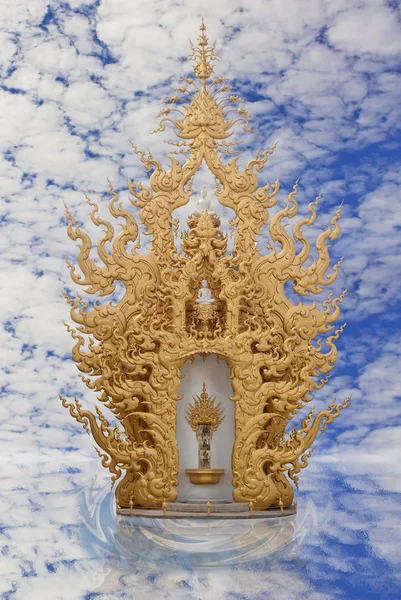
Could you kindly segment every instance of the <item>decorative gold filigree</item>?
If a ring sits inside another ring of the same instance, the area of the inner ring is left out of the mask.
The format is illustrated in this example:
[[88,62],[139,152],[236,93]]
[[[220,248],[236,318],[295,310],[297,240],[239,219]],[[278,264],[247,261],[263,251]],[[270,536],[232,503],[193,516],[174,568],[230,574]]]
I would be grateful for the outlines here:
[[[325,383],[337,359],[336,342],[344,327],[333,330],[345,292],[335,299],[330,295],[318,306],[315,301],[303,302],[303,297],[322,293],[336,278],[341,261],[330,272],[329,246],[339,235],[340,206],[327,228],[317,237],[315,259],[307,264],[312,249],[303,229],[314,224],[318,199],[309,204],[309,213],[289,230],[287,221],[298,214],[297,183],[285,203],[271,218],[269,212],[278,202],[279,183],[259,185],[258,176],[276,147],[260,152],[240,170],[236,156],[225,162],[220,157],[236,143],[226,141],[239,121],[245,131],[251,131],[242,99],[234,94],[224,78],[212,78],[215,47],[209,47],[203,22],[198,47],[193,49],[194,77],[186,77],[162,110],[159,131],[172,124],[179,139],[174,146],[188,155],[182,164],[170,154],[171,167],[165,170],[153,156],[132,146],[150,177],[148,186],[128,181],[130,199],[152,243],[148,254],[140,253],[137,219],[119,203],[118,195],[109,182],[111,217],[124,221],[117,235],[112,224],[98,216],[98,206],[88,197],[93,224],[105,228],[96,248],[100,262],[91,258],[92,242],[67,209],[68,237],[79,242],[78,271],[68,262],[73,281],[101,299],[109,295],[109,301],[91,303],[66,296],[75,328],[67,326],[74,340],[73,357],[86,385],[98,394],[98,399],[121,425],[113,428],[98,408],[97,417],[79,404],[62,400],[74,418],[93,434],[103,465],[111,471],[113,484],[125,472],[116,489],[117,505],[127,507],[131,504],[153,507],[176,500],[179,460],[176,436],[176,415],[182,365],[199,352],[203,357],[213,352],[229,364],[235,407],[235,440],[232,457],[234,500],[262,507],[290,505],[294,496],[291,480],[297,483],[299,470],[306,466],[312,444],[320,428],[336,418],[349,400],[305,418],[300,429],[285,433],[286,425]],[[176,221],[172,212],[191,201],[193,178],[204,160],[216,181],[215,192],[218,202],[236,213],[230,224],[234,233],[233,252],[227,252],[227,236],[221,232],[218,214],[191,214],[179,250],[175,242]],[[203,279],[207,281],[215,302],[212,308],[198,308],[195,299]],[[287,296],[285,286],[290,281],[301,300],[296,304]],[[122,300],[114,300],[113,294],[119,282],[125,287]],[[267,253],[261,253],[255,242],[266,235]]]
[[211,438],[224,419],[224,411],[221,407],[221,403],[215,404],[216,396],[209,396],[206,390],[206,385],[204,382],[202,390],[200,395],[193,396],[194,405],[189,404],[189,407],[186,411],[185,418],[188,423],[196,434],[198,437],[198,426],[202,424],[210,425]]

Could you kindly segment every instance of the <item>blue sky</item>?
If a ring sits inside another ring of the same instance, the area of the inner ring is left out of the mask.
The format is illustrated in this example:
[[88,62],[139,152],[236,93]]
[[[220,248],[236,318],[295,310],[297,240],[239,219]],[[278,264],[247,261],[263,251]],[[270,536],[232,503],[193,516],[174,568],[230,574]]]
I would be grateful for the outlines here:
[[[76,250],[67,237],[63,201],[96,240],[83,191],[101,205],[101,215],[106,216],[107,176],[127,201],[127,178],[146,180],[141,164],[131,150],[130,141],[165,163],[172,133],[151,135],[164,98],[188,71],[189,38],[196,42],[201,15],[205,17],[210,41],[217,40],[216,74],[229,77],[239,95],[246,98],[258,136],[243,135],[243,163],[258,149],[280,142],[264,173],[268,181],[281,180],[282,202],[300,176],[299,213],[322,191],[319,216],[311,238],[329,221],[343,200],[342,234],[331,250],[334,261],[344,255],[341,274],[331,290],[337,294],[348,288],[339,324],[348,322],[339,343],[339,359],[329,383],[315,398],[319,409],[335,396],[339,402],[352,392],[352,403],[317,442],[313,460],[334,460],[346,474],[348,457],[352,454],[354,475],[369,470],[377,484],[390,493],[401,492],[400,442],[401,438],[401,320],[400,313],[401,285],[401,165],[401,8],[395,0],[313,0],[195,1],[71,0],[64,2],[4,0],[0,17],[0,130],[1,234],[0,238],[2,395],[0,417],[10,449],[25,456],[43,453],[56,463],[65,448],[74,448],[88,461],[94,452],[90,441],[58,403],[57,393],[76,394],[93,404],[70,358],[72,342],[62,323],[69,317],[62,290],[73,288],[63,259],[75,260]],[[210,179],[203,171],[195,182],[195,196]],[[178,215],[184,225],[189,206]]]

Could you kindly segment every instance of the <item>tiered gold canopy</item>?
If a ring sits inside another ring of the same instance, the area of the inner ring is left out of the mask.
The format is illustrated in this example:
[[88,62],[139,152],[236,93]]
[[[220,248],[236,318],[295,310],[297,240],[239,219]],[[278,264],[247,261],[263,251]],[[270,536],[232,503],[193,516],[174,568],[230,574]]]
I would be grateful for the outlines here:
[[[194,77],[186,77],[161,112],[160,132],[168,122],[174,126],[177,137],[175,154],[184,155],[183,164],[170,155],[171,167],[166,171],[158,161],[133,147],[147,171],[151,172],[149,187],[128,182],[132,205],[140,208],[139,216],[151,238],[151,250],[146,255],[139,252],[138,226],[133,214],[122,207],[110,183],[110,215],[125,222],[117,236],[112,225],[99,217],[97,205],[89,199],[93,224],[105,228],[96,250],[104,266],[99,266],[90,257],[92,242],[67,209],[69,238],[80,241],[78,261],[80,273],[69,263],[73,281],[102,299],[113,293],[117,282],[125,284],[125,296],[117,303],[103,301],[89,306],[84,300],[67,297],[76,329],[68,327],[75,341],[73,356],[87,386],[99,394],[98,399],[113,413],[122,426],[112,428],[97,406],[97,417],[79,403],[62,402],[93,436],[103,465],[111,471],[113,484],[124,474],[116,489],[117,505],[156,507],[177,498],[179,458],[176,436],[176,416],[182,364],[198,353],[222,356],[230,367],[235,409],[235,440],[232,456],[233,499],[237,502],[252,502],[259,507],[289,506],[294,498],[291,480],[297,484],[300,469],[306,467],[317,432],[331,422],[349,402],[330,406],[313,417],[313,409],[299,427],[286,434],[286,423],[322,388],[337,358],[336,342],[342,327],[327,335],[339,315],[343,294],[337,299],[327,298],[319,309],[315,302],[294,304],[286,295],[284,285],[291,280],[299,296],[317,295],[337,278],[338,263],[329,274],[329,244],[339,236],[340,208],[316,241],[317,258],[305,267],[311,249],[302,229],[315,223],[317,199],[309,204],[309,214],[294,225],[290,234],[285,226],[285,220],[297,214],[297,184],[289,194],[287,203],[269,219],[269,211],[278,201],[279,182],[258,186],[258,176],[275,148],[260,152],[240,171],[234,158],[224,160],[224,155],[233,153],[233,142],[228,141],[237,122],[249,132],[249,116],[240,97],[229,95],[231,88],[222,77],[213,78],[215,49],[209,46],[203,22],[197,48],[192,46]],[[204,161],[215,177],[217,202],[234,210],[234,251],[227,252],[227,236],[222,233],[218,214],[207,212],[191,214],[178,251],[175,243],[173,211],[191,201],[192,179]],[[202,281],[206,279],[216,301],[207,307],[194,303]],[[268,228],[267,254],[261,256],[254,242],[265,224]],[[111,253],[105,247],[111,241]]]

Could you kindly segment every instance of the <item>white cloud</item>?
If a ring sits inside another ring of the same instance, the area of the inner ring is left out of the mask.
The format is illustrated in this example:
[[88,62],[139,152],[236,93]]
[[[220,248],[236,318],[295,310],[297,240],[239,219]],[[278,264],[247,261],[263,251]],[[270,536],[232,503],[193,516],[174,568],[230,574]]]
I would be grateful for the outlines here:
[[[400,473],[394,450],[400,438],[400,347],[398,341],[396,303],[401,293],[399,173],[398,141],[401,120],[399,58],[401,39],[396,11],[380,0],[330,2],[326,0],[254,2],[244,6],[237,0],[142,3],[125,0],[103,0],[97,7],[90,1],[70,0],[66,3],[6,0],[0,15],[1,72],[3,77],[0,93],[0,174],[2,227],[1,231],[0,356],[8,395],[0,410],[10,456],[22,445],[21,466],[5,465],[10,481],[26,482],[28,457],[39,474],[39,447],[48,462],[40,467],[58,470],[66,455],[59,448],[68,445],[79,448],[79,459],[84,462],[94,455],[91,439],[82,433],[57,400],[59,389],[82,395],[87,406],[94,403],[94,395],[86,389],[69,357],[73,343],[61,323],[69,317],[62,290],[67,285],[73,288],[63,258],[76,256],[76,249],[66,236],[63,200],[96,239],[82,191],[87,191],[100,205],[101,215],[107,216],[107,175],[118,188],[126,189],[126,177],[146,180],[146,175],[129,145],[130,139],[168,164],[166,140],[174,138],[172,132],[151,137],[162,102],[190,66],[181,59],[188,54],[188,37],[196,41],[201,13],[207,20],[209,40],[217,39],[217,73],[237,79],[240,94],[248,95],[259,136],[246,137],[248,155],[280,138],[280,143],[265,172],[270,181],[283,177],[282,202],[295,179],[301,174],[300,213],[305,213],[307,203],[323,190],[318,226],[324,226],[333,207],[346,196],[342,223],[343,235],[333,248],[335,254],[345,254],[343,272],[333,290],[350,289],[343,308],[353,333],[344,332],[337,376],[319,397],[321,405],[335,394],[339,401],[352,391],[351,405],[320,441],[320,460],[341,461],[339,469],[352,475],[362,488],[361,473],[368,470],[380,489],[399,493]],[[389,563],[399,557],[386,542],[391,535],[389,520],[369,534],[372,545]],[[316,600],[323,596],[295,576],[290,579],[292,598],[301,592]],[[43,487],[65,497],[58,478],[43,480]],[[355,540],[355,514],[344,532],[342,540]],[[330,558],[330,567],[345,571],[349,568],[343,557]],[[195,193],[204,181],[212,188],[212,178],[202,171],[196,180]],[[272,590],[283,588],[279,574],[271,574]],[[56,18],[39,27],[50,6]],[[24,581],[24,595],[31,598],[31,584]],[[7,574],[15,572],[15,559],[9,559]],[[187,205],[179,213],[182,223],[191,208]],[[260,580],[256,592],[265,593],[264,581]],[[71,11],[91,6],[86,14]],[[177,592],[175,581],[169,583],[171,593]],[[121,192],[121,200],[127,203],[128,192]]]
[[337,48],[352,54],[358,54],[366,52],[379,55],[397,54],[401,49],[401,29],[395,13],[381,1],[369,3],[365,6],[353,7],[341,12],[335,17],[334,22],[328,29],[328,40]]

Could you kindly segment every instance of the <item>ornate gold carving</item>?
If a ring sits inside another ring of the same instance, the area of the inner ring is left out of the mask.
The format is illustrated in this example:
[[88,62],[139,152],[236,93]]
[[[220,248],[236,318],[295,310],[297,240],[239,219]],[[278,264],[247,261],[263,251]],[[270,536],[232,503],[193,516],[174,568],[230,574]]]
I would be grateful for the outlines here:
[[221,403],[215,404],[216,396],[212,396],[207,393],[205,383],[203,383],[202,391],[200,395],[193,396],[194,403],[193,405],[189,404],[185,417],[188,423],[197,436],[198,438],[198,426],[201,424],[206,424],[210,425],[210,438],[212,436],[224,419],[224,411],[221,407]]
[[[98,394],[98,398],[121,424],[112,428],[98,407],[95,415],[80,404],[61,399],[73,417],[93,435],[103,465],[111,471],[113,485],[125,473],[116,490],[118,506],[129,507],[131,497],[136,505],[158,506],[175,500],[179,459],[176,437],[176,418],[181,366],[196,353],[213,353],[225,359],[230,367],[235,407],[235,440],[232,458],[234,500],[265,507],[291,504],[294,495],[290,479],[297,483],[297,473],[307,465],[310,448],[320,428],[334,420],[348,403],[332,404],[313,419],[310,411],[299,429],[285,434],[285,426],[326,382],[337,358],[336,342],[344,327],[333,330],[344,294],[333,300],[331,295],[319,305],[314,301],[293,303],[286,295],[285,284],[291,282],[300,297],[319,294],[336,279],[340,262],[330,272],[329,244],[339,237],[340,207],[316,243],[316,258],[306,265],[311,249],[303,230],[315,222],[318,198],[309,204],[309,214],[288,230],[286,220],[298,214],[297,183],[289,195],[287,203],[270,218],[268,211],[278,203],[279,183],[259,185],[258,178],[274,148],[260,152],[240,170],[234,157],[226,162],[222,155],[235,153],[236,142],[227,141],[236,123],[241,123],[244,131],[250,131],[248,114],[237,95],[223,95],[232,89],[223,77],[211,78],[215,56],[214,47],[209,47],[203,22],[198,46],[192,49],[195,77],[187,77],[162,109],[159,132],[172,123],[178,135],[168,171],[154,158],[132,146],[150,176],[149,186],[128,182],[132,205],[139,208],[139,217],[151,239],[151,251],[146,255],[139,252],[138,224],[132,213],[123,208],[110,182],[110,214],[124,223],[116,236],[113,225],[98,215],[98,205],[89,198],[92,223],[105,229],[96,249],[101,263],[91,258],[92,242],[67,209],[68,237],[79,242],[78,271],[68,262],[73,281],[101,299],[114,293],[117,281],[125,285],[124,297],[119,301],[88,302],[66,296],[75,328],[67,326],[74,340],[73,357],[87,386]],[[218,203],[235,211],[230,230],[235,232],[233,252],[227,253],[227,237],[221,233],[219,216],[205,212],[191,215],[179,250],[175,243],[176,220],[172,216],[173,211],[191,201],[191,181],[203,161],[215,177]],[[211,312],[196,308],[195,298],[202,279],[207,281],[217,305]],[[261,254],[254,243],[260,234],[268,236],[267,253]],[[174,157],[174,153],[187,155],[183,165]]]

